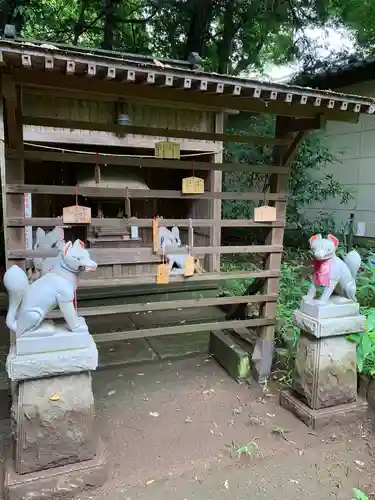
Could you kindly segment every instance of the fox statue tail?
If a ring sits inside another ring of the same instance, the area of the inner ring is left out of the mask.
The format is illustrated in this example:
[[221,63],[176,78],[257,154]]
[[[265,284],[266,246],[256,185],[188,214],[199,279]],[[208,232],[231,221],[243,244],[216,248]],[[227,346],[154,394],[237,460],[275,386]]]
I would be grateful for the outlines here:
[[356,277],[358,272],[361,265],[361,258],[357,251],[353,250],[343,257],[343,259],[348,268],[354,280]]
[[29,285],[28,279],[26,273],[18,266],[14,265],[7,270],[3,278],[3,283],[9,295],[9,306],[6,321],[7,327],[12,331],[17,332],[17,313],[27,289],[28,289]]

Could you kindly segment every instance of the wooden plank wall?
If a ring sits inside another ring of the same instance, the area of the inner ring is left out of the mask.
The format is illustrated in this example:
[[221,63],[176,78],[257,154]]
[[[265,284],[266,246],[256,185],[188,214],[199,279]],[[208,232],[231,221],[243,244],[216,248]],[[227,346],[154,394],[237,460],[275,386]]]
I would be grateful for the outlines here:
[[[135,126],[154,127],[162,129],[193,130],[199,132],[213,132],[215,128],[215,113],[211,111],[196,110],[147,104],[124,99],[121,103],[105,100],[96,100],[83,97],[74,98],[74,94],[58,97],[59,93],[34,87],[25,89],[23,107],[24,117],[40,117],[91,122],[105,124],[115,124],[120,113],[128,114],[130,124]],[[123,147],[152,148],[156,140],[162,140],[166,137],[156,137],[128,134],[117,134],[101,131],[77,129],[68,129],[36,125],[25,125],[25,141],[93,144]],[[187,150],[206,151],[215,150],[216,144],[212,141],[203,141],[188,139],[179,140],[182,149]]]

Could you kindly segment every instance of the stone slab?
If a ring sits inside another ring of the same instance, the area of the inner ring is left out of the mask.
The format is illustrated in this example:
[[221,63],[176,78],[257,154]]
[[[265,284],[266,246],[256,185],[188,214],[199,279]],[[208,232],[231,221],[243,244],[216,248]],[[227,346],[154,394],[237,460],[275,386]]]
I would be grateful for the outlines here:
[[300,312],[318,319],[332,318],[357,316],[359,313],[359,304],[347,298],[339,296],[332,296],[326,304],[321,304],[317,301],[312,299],[302,298],[300,304]]
[[103,445],[100,441],[95,455],[92,459],[82,462],[33,473],[22,475],[16,473],[10,447],[9,448],[5,466],[4,482],[5,500],[24,500],[28,499],[39,500],[61,500],[73,497],[85,491],[102,486],[107,481],[107,461]]
[[368,405],[366,401],[358,397],[355,402],[338,406],[316,410],[310,408],[302,402],[289,390],[285,390],[280,392],[279,402],[282,407],[292,413],[308,427],[312,429],[317,430],[333,425],[342,424],[347,424],[358,421],[360,419],[366,419],[368,415]]
[[21,355],[35,354],[74,349],[80,349],[89,348],[92,343],[92,339],[87,329],[81,332],[72,332],[66,327],[55,328],[54,326],[48,329],[48,335],[45,328],[42,335],[40,331],[32,332],[36,335],[26,335],[16,338],[16,352],[18,356]]
[[201,322],[220,321],[225,319],[225,313],[220,308],[213,306],[208,307],[192,308],[182,310],[180,309],[164,311],[147,311],[139,313],[133,313],[129,315],[132,320],[138,329],[152,328],[182,324],[192,324]]
[[83,349],[74,349],[62,351],[34,354],[17,356],[15,344],[11,346],[7,357],[6,368],[9,378],[13,381],[45,377],[67,373],[75,373],[94,370],[98,367],[98,351],[94,341],[91,337],[90,347]]
[[222,331],[216,331],[210,333],[210,352],[218,362],[228,373],[235,380],[248,378],[251,374],[250,357],[249,353],[246,351],[232,339],[230,335]]
[[317,319],[298,310],[293,312],[293,323],[302,330],[317,338],[340,336],[352,333],[359,333],[365,331],[365,316],[359,315],[336,318],[325,318]]
[[127,340],[108,342],[103,342],[98,344],[99,358],[99,368],[105,368],[113,366],[123,366],[134,363],[141,363],[153,361],[158,358],[156,354],[145,339],[133,339],[126,341]]
[[91,459],[95,454],[97,442],[94,426],[94,400],[90,372],[21,381],[18,386],[18,391],[13,400],[12,410],[15,444],[15,469],[18,474],[23,474],[65,465]]
[[192,355],[200,353],[208,353],[209,342],[210,338],[210,332],[200,332],[196,333],[189,333],[182,335],[172,335],[155,337],[151,337],[147,339],[152,348],[161,359],[169,359]]

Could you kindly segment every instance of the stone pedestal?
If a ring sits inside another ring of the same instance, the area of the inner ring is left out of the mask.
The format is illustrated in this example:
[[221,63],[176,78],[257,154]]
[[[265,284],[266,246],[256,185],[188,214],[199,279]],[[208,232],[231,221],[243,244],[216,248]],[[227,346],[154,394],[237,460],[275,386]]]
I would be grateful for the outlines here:
[[[365,317],[359,314],[359,305],[342,297],[333,297],[327,304],[322,305],[315,301],[303,299],[299,310],[294,312],[293,318],[294,324],[300,328],[300,340],[297,348],[293,386],[293,393],[283,393],[280,400],[281,404],[294,412],[299,417],[304,414],[309,416],[302,419],[306,423],[319,419],[319,411],[325,415],[324,410],[330,408],[328,421],[332,421],[335,412],[347,416],[349,405],[357,410],[357,388],[356,345],[346,339],[347,334],[365,331]],[[361,411],[366,406],[360,402]],[[356,411],[348,412],[357,415]]]
[[[98,362],[97,347],[88,331],[78,332],[76,339],[70,341],[71,332],[67,332],[67,337],[63,339],[63,329],[57,327],[55,339],[50,325],[43,324],[41,331],[17,340],[11,347],[7,361],[7,371],[12,383],[12,421],[14,448],[12,455],[6,462],[5,487],[6,498],[11,500],[29,498],[37,499],[53,498],[57,495],[64,493],[64,498],[71,496],[88,487],[101,485],[105,480],[106,465],[103,452],[94,429],[94,398],[92,390],[91,371],[96,369]],[[40,352],[34,352],[39,344],[41,345]],[[65,350],[56,350],[55,347],[63,347]]]
[[15,469],[18,474],[23,474],[91,459],[95,456],[97,442],[94,429],[94,400],[91,384],[91,375],[89,371],[76,374],[21,381],[18,387],[18,398],[13,402],[12,415],[14,420],[15,456]]

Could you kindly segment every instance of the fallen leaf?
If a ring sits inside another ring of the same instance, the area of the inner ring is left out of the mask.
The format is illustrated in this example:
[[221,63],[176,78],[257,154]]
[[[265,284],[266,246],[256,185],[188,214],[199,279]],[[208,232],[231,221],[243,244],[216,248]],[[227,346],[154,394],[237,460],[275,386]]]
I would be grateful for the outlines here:
[[155,412],[150,412],[149,415],[156,418],[157,417],[159,417],[159,413]]
[[60,395],[57,391],[56,393],[52,394],[49,398],[50,401],[59,401],[60,399]]
[[355,460],[355,462],[358,466],[363,467],[365,464],[363,461]]
[[137,373],[138,376],[144,376],[144,373],[142,372]]
[[229,489],[229,487],[228,480],[225,480],[224,485],[225,489]]
[[192,421],[190,417],[188,415],[185,420],[185,423],[191,423]]
[[148,480],[147,482],[146,480],[146,485],[150,485],[154,483],[155,480]]
[[294,484],[299,484],[299,481],[293,479],[289,479],[290,482]]
[[267,416],[271,418],[275,417],[277,415],[274,414],[266,413]]
[[112,390],[108,392],[108,396],[111,396],[115,394],[116,392],[116,390]]

